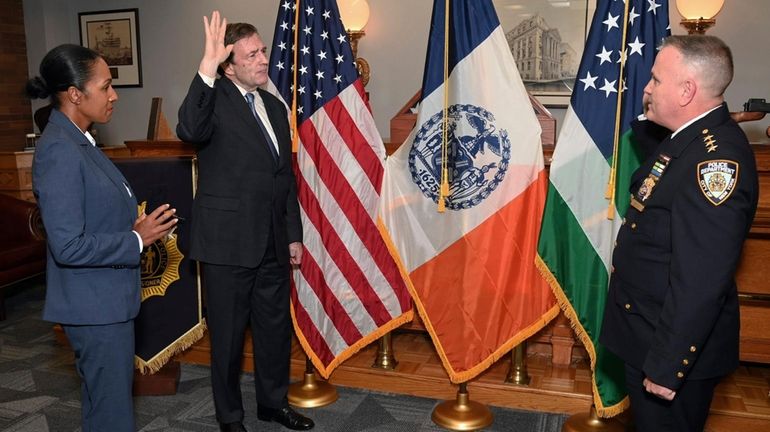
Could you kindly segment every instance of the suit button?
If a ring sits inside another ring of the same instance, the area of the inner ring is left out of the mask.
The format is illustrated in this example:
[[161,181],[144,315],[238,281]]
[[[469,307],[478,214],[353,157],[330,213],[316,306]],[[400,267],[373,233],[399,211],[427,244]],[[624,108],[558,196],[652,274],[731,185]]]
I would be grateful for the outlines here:
[[696,347],[694,345],[690,347],[690,352],[694,352],[693,353],[697,351]]
[[636,223],[632,223],[631,225],[631,229],[634,230],[636,229],[637,225]]
[[690,364],[689,363],[688,359],[683,359],[682,364],[686,366]]
[[682,379],[684,377],[684,373],[680,371],[681,372],[677,372],[676,377]]
[[631,309],[631,305],[628,303],[627,302],[624,306],[626,310],[630,310]]

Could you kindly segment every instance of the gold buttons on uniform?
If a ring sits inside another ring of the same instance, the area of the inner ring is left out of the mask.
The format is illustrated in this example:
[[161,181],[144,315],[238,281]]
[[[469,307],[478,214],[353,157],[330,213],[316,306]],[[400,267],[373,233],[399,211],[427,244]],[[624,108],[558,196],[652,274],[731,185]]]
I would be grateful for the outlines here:
[[683,359],[682,364],[686,366],[690,364],[689,363],[688,359]]
[[637,226],[636,223],[632,223],[631,225],[631,229],[634,230],[635,230]]
[[690,347],[690,352],[694,352],[693,353],[697,351],[695,350],[697,350],[695,346],[694,345]]
[[631,305],[628,303],[627,302],[624,306],[626,310],[630,310],[631,309]]
[[676,376],[681,379],[682,378],[684,377],[684,373],[682,372],[677,372]]

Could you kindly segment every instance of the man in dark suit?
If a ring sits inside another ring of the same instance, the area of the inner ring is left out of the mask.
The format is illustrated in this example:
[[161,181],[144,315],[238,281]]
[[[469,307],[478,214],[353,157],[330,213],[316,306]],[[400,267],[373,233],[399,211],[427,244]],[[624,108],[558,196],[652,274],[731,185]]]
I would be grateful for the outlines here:
[[245,431],[242,422],[244,416],[239,381],[245,326],[250,325],[254,349],[255,380],[259,419],[278,422],[291,429],[306,430],[313,427],[313,422],[290,408],[287,401],[291,337],[289,302],[290,264],[299,265],[302,253],[302,231],[291,159],[291,141],[286,108],[278,99],[258,87],[266,84],[268,67],[267,48],[253,26],[241,23],[228,25],[215,10],[210,21],[204,16],[205,50],[198,71],[179,110],[178,137],[197,145],[199,172],[197,193],[192,213],[191,258],[201,261],[206,291],[207,320],[211,341],[212,386],[217,417],[222,431]]
[[647,119],[672,131],[632,176],[631,205],[618,235],[600,341],[626,363],[626,382],[637,431],[703,431],[714,389],[721,377],[733,371],[738,365],[739,317],[737,292],[734,277],[743,244],[752,222],[758,199],[758,182],[754,156],[744,133],[730,117],[722,95],[732,79],[733,65],[730,50],[720,39],[708,36],[671,36],[664,41],[653,67],[651,80],[644,91]]

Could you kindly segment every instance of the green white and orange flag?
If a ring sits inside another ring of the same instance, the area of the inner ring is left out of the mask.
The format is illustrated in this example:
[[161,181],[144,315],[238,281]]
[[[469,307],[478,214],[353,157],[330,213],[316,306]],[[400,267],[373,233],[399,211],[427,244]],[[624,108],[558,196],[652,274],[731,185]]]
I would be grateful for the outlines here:
[[567,113],[556,146],[550,171],[547,201],[538,247],[538,267],[550,284],[560,304],[590,356],[592,370],[593,398],[597,413],[603,417],[610,417],[623,411],[628,405],[625,388],[622,362],[598,343],[609,280],[613,243],[628,206],[630,176],[640,163],[640,157],[630,127],[631,121],[642,112],[643,89],[649,80],[658,45],[669,33],[668,0],[599,0],[595,12]]

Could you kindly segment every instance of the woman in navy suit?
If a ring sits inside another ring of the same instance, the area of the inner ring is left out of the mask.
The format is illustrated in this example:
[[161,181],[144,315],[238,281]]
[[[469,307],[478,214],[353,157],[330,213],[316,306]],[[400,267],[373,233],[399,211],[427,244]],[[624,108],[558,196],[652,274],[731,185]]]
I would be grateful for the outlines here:
[[82,431],[135,431],[132,396],[134,344],[134,321],[140,305],[140,254],[142,249],[167,234],[176,223],[175,210],[165,203],[149,215],[137,216],[137,202],[127,181],[112,163],[95,145],[95,141],[88,131],[92,124],[109,122],[118,97],[111,84],[111,75],[106,63],[96,52],[81,46],[65,44],[52,49],[41,61],[40,75],[27,82],[27,94],[33,98],[50,98],[54,108],[36,150],[33,165],[33,190],[41,211],[47,235],[47,288],[43,319],[61,324],[74,351],[77,372],[82,381]]

